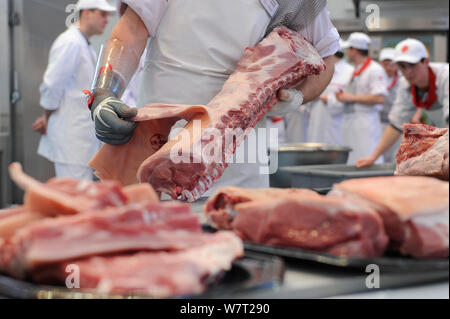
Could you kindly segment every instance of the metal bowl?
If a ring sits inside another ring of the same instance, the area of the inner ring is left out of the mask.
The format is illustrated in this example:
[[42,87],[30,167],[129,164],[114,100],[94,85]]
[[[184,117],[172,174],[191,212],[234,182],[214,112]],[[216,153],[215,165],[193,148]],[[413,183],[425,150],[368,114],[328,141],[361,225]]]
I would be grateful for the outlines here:
[[[352,148],[342,146],[318,143],[302,143],[300,144],[281,144],[278,149],[278,168],[289,166],[317,165],[336,164],[346,164]],[[278,170],[275,174],[270,175],[270,187],[290,188],[291,184],[290,173]]]

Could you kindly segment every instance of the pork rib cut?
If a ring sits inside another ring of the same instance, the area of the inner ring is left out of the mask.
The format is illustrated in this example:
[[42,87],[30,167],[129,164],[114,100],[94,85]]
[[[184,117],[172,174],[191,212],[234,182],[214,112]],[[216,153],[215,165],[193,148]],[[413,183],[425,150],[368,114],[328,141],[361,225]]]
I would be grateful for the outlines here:
[[375,209],[383,219],[385,230],[390,239],[390,246],[405,255],[410,255],[417,258],[447,258],[449,253],[449,183],[430,177],[406,176],[395,176],[393,177],[380,177],[348,180],[335,185],[329,195],[362,200]]
[[368,258],[381,256],[384,252],[388,242],[381,219],[372,208],[359,201],[324,197],[310,190],[256,190],[249,192],[243,189],[239,192],[234,188],[220,190],[205,206],[206,215],[224,214],[233,217],[229,225],[242,239],[251,242],[277,246],[298,248],[322,252],[340,256]]
[[[239,62],[235,71],[229,78],[218,95],[206,107],[196,106],[174,106],[164,112],[164,106],[159,105],[155,107],[150,105],[140,110],[136,121],[148,120],[146,124],[140,123],[129,145],[118,147],[105,145],[90,163],[100,177],[106,179],[117,179],[125,183],[134,183],[137,171],[137,181],[149,183],[159,192],[191,201],[196,200],[222,176],[236,149],[244,140],[249,132],[277,102],[277,92],[281,89],[291,88],[299,84],[312,74],[319,74],[326,66],[314,47],[301,35],[284,27],[279,27],[255,47],[247,48]],[[185,128],[190,137],[189,145],[180,145],[184,150],[189,149],[188,162],[174,163],[171,158],[171,151],[180,147],[178,142],[181,134],[167,143],[167,137],[170,131],[170,126],[180,117],[188,117],[189,122]],[[206,149],[221,150],[220,158],[214,162],[205,160],[201,152]],[[194,120],[201,120],[201,131],[199,135],[194,129]],[[157,121],[151,115],[154,109],[165,118]],[[211,138],[211,128],[220,131],[220,138]],[[227,138],[227,129],[240,130],[233,132],[234,138]],[[114,163],[107,163],[111,156],[115,158]]]
[[67,276],[66,267],[70,264],[76,264],[80,270],[80,289],[95,289],[96,293],[113,294],[140,295],[158,298],[197,294],[202,293],[207,287],[208,282],[212,282],[224,272],[231,269],[232,263],[235,259],[243,256],[243,245],[239,238],[231,232],[222,231],[215,234],[204,234],[207,239],[200,244],[178,252],[159,252],[147,253],[143,252],[133,255],[106,257],[93,257],[83,260],[77,260],[47,268],[35,273],[33,277],[37,281],[43,283],[64,283]]
[[397,154],[397,166],[396,175],[431,176],[440,178],[445,180],[449,180],[449,134],[448,129],[444,129],[422,124],[405,124],[403,127],[404,137],[400,148]]
[[130,204],[126,206],[109,208],[98,211],[92,211],[76,215],[42,220],[20,229],[10,238],[5,242],[2,248],[2,260],[9,272],[19,277],[34,268],[44,265],[93,255],[114,253],[128,251],[151,250],[177,250],[197,245],[208,239],[202,232],[197,216],[191,213],[189,205],[175,203],[162,203]]

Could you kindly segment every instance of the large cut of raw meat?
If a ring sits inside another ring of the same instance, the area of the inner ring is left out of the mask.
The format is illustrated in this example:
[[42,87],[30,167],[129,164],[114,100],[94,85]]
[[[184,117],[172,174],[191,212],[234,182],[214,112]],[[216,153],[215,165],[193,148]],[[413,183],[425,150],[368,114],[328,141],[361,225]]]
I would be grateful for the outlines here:
[[276,188],[262,189],[246,189],[235,187],[223,187],[216,192],[205,204],[205,212],[208,219],[208,223],[219,229],[232,229],[231,224],[233,220],[235,212],[235,206],[244,203],[252,201],[262,202],[269,199],[274,200],[274,199],[296,197],[296,198],[308,196],[309,197],[317,197],[321,196],[312,190],[304,189],[280,189]]
[[122,191],[122,187],[119,183],[114,181],[92,182],[82,181],[73,179],[57,178],[51,179],[46,183],[42,183],[32,178],[24,173],[19,163],[11,163],[9,169],[11,179],[20,187],[25,190],[24,207],[30,211],[36,212],[51,216],[67,214],[75,214],[92,209],[99,209],[107,207],[121,206],[129,200]]
[[444,129],[422,124],[404,124],[403,129],[404,137],[400,148],[397,155],[397,166],[396,175],[432,176],[440,178],[445,180],[449,180],[449,134],[448,129]]
[[[220,178],[228,166],[237,147],[242,143],[249,132],[277,102],[277,91],[294,87],[303,81],[310,75],[320,73],[326,66],[314,47],[301,35],[284,27],[279,27],[255,47],[247,48],[237,66],[236,70],[229,78],[221,91],[206,107],[198,106],[178,106],[150,105],[140,110],[136,121],[141,121],[131,141],[126,145],[117,147],[106,144],[90,163],[100,178],[118,180],[125,184],[138,182],[149,183],[159,192],[191,201],[196,200]],[[185,118],[189,121],[184,131],[189,133],[190,143],[183,141],[180,146],[181,133],[170,141],[166,141],[171,127],[179,118]],[[178,153],[181,149],[186,151],[184,162],[174,162],[170,152]],[[214,160],[209,161],[204,158],[204,154],[213,155],[219,156]],[[195,120],[201,120],[201,130],[195,130]]]
[[122,207],[105,209],[98,212],[94,211],[67,217],[48,219],[37,222],[16,231],[14,235],[2,247],[3,262],[8,266],[10,272],[18,276],[23,275],[27,271],[44,264],[49,264],[88,256],[128,251],[151,250],[177,250],[192,246],[207,239],[201,232],[201,228],[197,216],[191,213],[189,206],[177,203],[154,203],[150,204],[132,204]]
[[430,177],[402,176],[394,177],[380,177],[348,180],[335,185],[329,195],[353,199],[363,200],[377,211],[383,220],[386,232],[390,239],[390,246],[405,255],[410,255],[417,258],[447,258],[449,254],[449,183]]
[[[342,256],[367,258],[381,256],[384,252],[388,242],[381,219],[374,210],[360,201],[325,197],[308,190],[287,190],[283,195],[283,190],[255,190],[246,195],[247,190],[234,189],[222,189],[205,205],[205,212],[208,216],[216,214],[224,214],[233,218],[228,226],[243,239],[250,242],[285,247],[298,248],[317,251]],[[245,200],[239,202],[240,198]]]
[[77,260],[61,264],[36,272],[33,276],[36,281],[43,283],[64,283],[68,275],[67,266],[76,264],[79,268],[81,289],[95,289],[97,293],[116,294],[145,295],[160,298],[175,296],[189,295],[203,293],[209,283],[214,283],[218,276],[230,269],[233,261],[243,255],[243,245],[237,236],[230,232],[219,232],[215,234],[205,234],[205,240],[198,245],[190,247],[184,250],[175,252],[163,252],[147,253],[143,252],[133,255],[106,257],[93,257],[83,260]]

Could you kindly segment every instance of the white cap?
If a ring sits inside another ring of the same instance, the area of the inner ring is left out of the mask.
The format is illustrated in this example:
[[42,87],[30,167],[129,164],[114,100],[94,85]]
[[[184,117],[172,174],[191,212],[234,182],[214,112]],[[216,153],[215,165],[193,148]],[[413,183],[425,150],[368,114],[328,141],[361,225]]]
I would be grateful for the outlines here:
[[400,42],[396,47],[396,53],[395,62],[405,62],[415,64],[419,62],[424,58],[428,58],[429,56],[426,48],[424,44],[420,41],[415,39],[410,38]]
[[350,47],[361,50],[369,50],[369,46],[371,42],[371,40],[369,36],[363,33],[359,32],[356,32],[351,34],[349,38],[344,44],[344,48],[350,48]]
[[77,11],[91,9],[96,9],[109,12],[115,12],[116,8],[108,3],[106,0],[79,0],[76,6]]
[[379,57],[379,61],[383,61],[388,60],[394,61],[396,56],[396,50],[393,48],[389,48],[383,48],[380,53]]

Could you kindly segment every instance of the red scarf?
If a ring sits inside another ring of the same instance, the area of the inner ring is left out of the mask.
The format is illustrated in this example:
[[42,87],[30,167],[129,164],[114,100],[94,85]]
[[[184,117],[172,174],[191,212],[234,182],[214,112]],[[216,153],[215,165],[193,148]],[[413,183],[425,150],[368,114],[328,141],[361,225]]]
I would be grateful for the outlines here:
[[412,86],[411,91],[411,93],[413,97],[413,101],[414,105],[418,108],[426,108],[428,111],[432,106],[436,101],[437,101],[438,97],[436,93],[437,88],[436,83],[436,77],[431,68],[429,66],[429,80],[428,97],[426,102],[422,101],[418,94],[418,89],[416,86]]
[[358,77],[364,70],[368,68],[368,67],[372,61],[372,57],[371,59],[370,56],[360,69],[355,71],[353,74],[353,78]]
[[388,87],[388,91],[390,91],[394,88],[398,81],[398,77],[399,78],[397,71],[394,76],[394,78],[392,82]]

